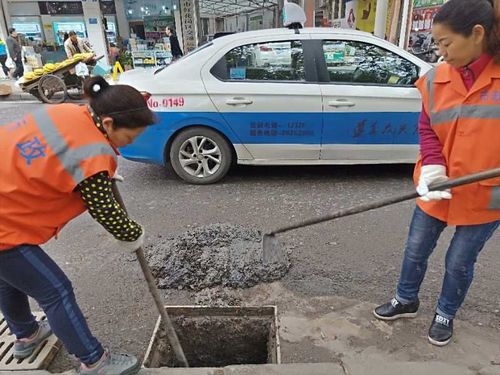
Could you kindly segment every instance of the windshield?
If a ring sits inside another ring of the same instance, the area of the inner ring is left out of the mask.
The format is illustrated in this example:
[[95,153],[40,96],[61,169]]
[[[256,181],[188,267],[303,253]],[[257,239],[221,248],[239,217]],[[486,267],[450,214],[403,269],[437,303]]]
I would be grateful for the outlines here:
[[[198,47],[192,51],[185,55],[177,61],[180,61],[192,56],[197,53],[213,45],[213,42],[210,42]],[[156,70],[153,74],[155,75],[159,73],[169,66],[169,65],[165,66],[164,66]]]

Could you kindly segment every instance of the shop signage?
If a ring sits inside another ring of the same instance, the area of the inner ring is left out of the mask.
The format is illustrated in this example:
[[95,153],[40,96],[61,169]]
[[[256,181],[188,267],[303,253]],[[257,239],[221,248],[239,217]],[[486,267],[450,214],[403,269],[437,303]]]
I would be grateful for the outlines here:
[[414,8],[420,8],[427,7],[440,6],[444,4],[447,0],[414,0]]
[[197,10],[195,4],[195,0],[180,0],[180,6],[182,22],[182,34],[184,42],[184,52],[187,53],[197,47],[198,40],[197,35]]

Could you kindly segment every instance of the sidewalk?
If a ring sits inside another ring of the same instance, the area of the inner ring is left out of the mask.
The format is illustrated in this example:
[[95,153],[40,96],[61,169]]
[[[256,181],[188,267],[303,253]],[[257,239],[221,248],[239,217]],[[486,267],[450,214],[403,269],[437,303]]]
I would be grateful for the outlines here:
[[[373,304],[336,296],[307,297],[295,294],[277,282],[258,286],[244,290],[233,290],[237,297],[243,299],[248,306],[278,305],[280,347],[282,365],[246,365],[221,368],[174,368],[142,369],[139,375],[402,375],[500,375],[500,336],[497,328],[479,326],[456,319],[456,333],[451,343],[441,348],[427,343],[427,332],[432,313],[425,310],[425,305],[417,318],[383,323],[372,316]],[[37,371],[24,374],[45,375],[50,373]],[[66,371],[64,375],[74,375],[74,371]],[[18,370],[11,375],[23,375]]]
[[[305,363],[274,365],[253,365],[231,366],[223,368],[188,368],[190,369],[178,368],[141,369],[138,375],[402,375],[432,375],[436,374],[441,375],[500,375],[500,366],[490,365],[484,367],[480,369],[469,369],[444,363],[436,362],[423,363],[413,362],[380,362],[374,361],[357,363],[349,361],[343,364],[329,363],[319,363],[309,364]],[[6,373],[13,375],[51,375],[46,371],[14,371]],[[75,375],[76,371],[69,371],[62,374],[65,375]]]
[[16,81],[12,79],[1,79],[0,81],[0,85],[8,85],[12,88],[12,92],[11,94],[6,96],[0,95],[0,102],[5,101],[24,101],[22,100],[31,101],[37,101],[39,100],[32,95],[26,92],[23,92],[21,88],[17,85],[15,83]]

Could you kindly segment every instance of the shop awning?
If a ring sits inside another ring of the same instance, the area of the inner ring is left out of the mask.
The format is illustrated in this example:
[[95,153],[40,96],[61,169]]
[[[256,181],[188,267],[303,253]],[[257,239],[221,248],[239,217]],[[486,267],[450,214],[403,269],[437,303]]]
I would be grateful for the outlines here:
[[203,16],[217,16],[224,17],[238,14],[251,12],[256,10],[265,9],[271,9],[277,6],[279,0],[200,0],[200,14]]

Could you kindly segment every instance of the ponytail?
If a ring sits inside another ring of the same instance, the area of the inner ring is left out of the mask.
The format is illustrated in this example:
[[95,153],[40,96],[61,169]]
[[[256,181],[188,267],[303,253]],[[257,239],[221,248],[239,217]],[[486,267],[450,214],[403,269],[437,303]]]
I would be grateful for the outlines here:
[[150,110],[142,94],[134,88],[128,85],[111,85],[102,77],[97,76],[87,78],[84,83],[84,91],[89,101],[90,106],[98,116],[106,115],[112,118],[114,126],[118,128],[139,128],[154,124],[156,120],[154,113]]

